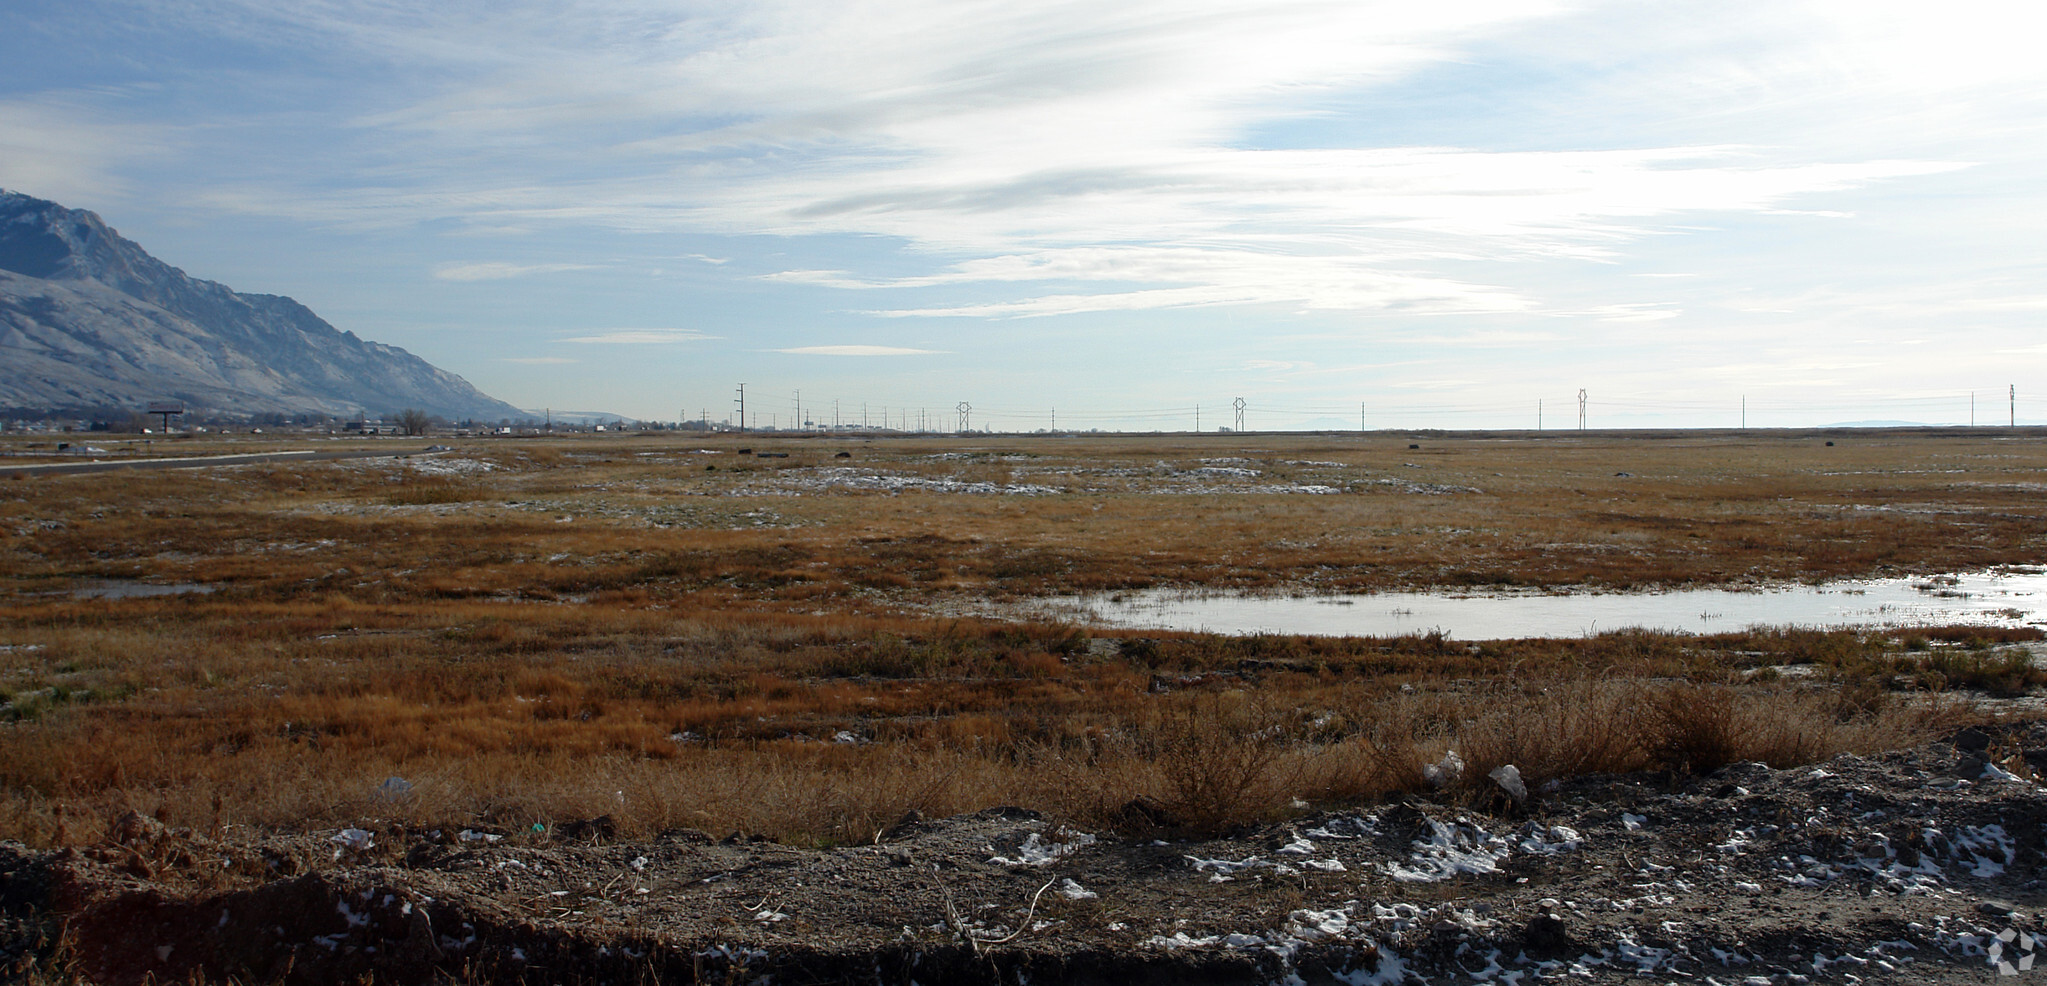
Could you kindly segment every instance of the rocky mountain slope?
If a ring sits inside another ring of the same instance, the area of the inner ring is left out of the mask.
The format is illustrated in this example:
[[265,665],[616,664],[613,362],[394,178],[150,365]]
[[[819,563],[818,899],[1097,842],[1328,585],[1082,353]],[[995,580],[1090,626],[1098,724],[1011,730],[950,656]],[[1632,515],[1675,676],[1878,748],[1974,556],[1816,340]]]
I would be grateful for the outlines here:
[[94,213],[0,190],[0,386],[0,408],[64,411],[139,410],[150,400],[180,399],[195,410],[240,414],[265,412],[380,415],[397,409],[418,408],[454,419],[523,419],[526,414],[400,348],[374,343],[340,331],[290,297],[240,293],[165,264],[110,228]]

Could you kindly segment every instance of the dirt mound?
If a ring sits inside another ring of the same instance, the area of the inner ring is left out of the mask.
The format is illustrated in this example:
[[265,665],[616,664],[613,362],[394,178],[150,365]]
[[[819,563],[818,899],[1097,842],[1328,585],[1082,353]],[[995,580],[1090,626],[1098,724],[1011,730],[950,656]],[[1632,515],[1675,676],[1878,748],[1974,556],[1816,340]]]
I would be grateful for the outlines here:
[[1178,982],[1633,981],[1642,976],[1720,982],[1991,982],[2001,959],[2019,968],[2040,925],[2047,800],[2031,769],[2047,763],[2047,724],[1987,728],[1919,749],[1785,770],[1740,763],[1704,777],[1595,777],[1496,802],[1497,814],[1423,801],[1323,814],[1236,838],[1197,841],[1125,840],[1064,828],[1027,810],[997,809],[936,821],[908,818],[876,844],[815,850],[681,832],[643,843],[606,843],[601,824],[579,826],[580,841],[534,833],[364,830],[228,845],[126,819],[106,846],[51,854],[0,846],[0,946],[103,983],[197,980],[300,983],[458,981],[521,982]]

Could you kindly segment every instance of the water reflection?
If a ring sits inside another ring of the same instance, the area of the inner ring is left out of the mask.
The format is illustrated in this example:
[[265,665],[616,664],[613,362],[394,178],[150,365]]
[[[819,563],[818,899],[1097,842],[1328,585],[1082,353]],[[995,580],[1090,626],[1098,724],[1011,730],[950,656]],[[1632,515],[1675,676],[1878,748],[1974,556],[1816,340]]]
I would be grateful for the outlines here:
[[203,594],[215,591],[215,586],[190,583],[151,583],[117,580],[95,580],[76,585],[64,594],[76,598],[128,599],[172,595]]
[[2047,570],[2027,568],[1902,579],[1843,581],[1814,586],[1790,585],[1758,590],[1686,589],[1652,593],[1529,593],[1407,592],[1330,596],[1270,596],[1191,593],[1162,590],[1099,595],[1079,600],[1079,618],[1099,625],[1239,634],[1266,633],[1387,637],[1440,630],[1462,640],[1578,636],[1626,628],[1697,634],[1736,632],[1755,626],[1829,628],[1964,624],[2004,627],[2047,623]]

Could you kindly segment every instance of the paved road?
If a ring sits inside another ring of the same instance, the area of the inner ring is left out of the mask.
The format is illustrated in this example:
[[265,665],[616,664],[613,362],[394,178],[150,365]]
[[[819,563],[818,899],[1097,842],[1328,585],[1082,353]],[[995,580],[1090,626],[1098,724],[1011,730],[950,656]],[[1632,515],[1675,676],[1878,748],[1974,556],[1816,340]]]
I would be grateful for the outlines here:
[[429,450],[409,447],[405,449],[303,450],[196,457],[50,462],[13,465],[0,464],[0,476],[24,475],[31,476],[99,472],[124,469],[173,469],[290,461],[318,461],[361,458],[394,457],[427,454]]

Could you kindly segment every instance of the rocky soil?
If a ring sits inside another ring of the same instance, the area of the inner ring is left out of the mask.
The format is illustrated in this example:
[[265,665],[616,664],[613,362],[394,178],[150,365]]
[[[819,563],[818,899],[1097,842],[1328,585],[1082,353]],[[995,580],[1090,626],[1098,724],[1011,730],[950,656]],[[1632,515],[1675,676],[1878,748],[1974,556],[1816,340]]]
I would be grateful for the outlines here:
[[2042,920],[2047,822],[2047,722],[1975,728],[1924,748],[1784,770],[1739,763],[1704,777],[1602,776],[1477,806],[1420,801],[1308,816],[1285,825],[1208,841],[1134,840],[1072,830],[1019,808],[899,824],[875,844],[818,850],[677,831],[650,842],[612,842],[604,819],[533,831],[363,829],[222,843],[129,816],[102,846],[47,853],[0,845],[0,943],[16,965],[107,984],[154,981],[333,982],[1134,983],[1676,982],[1729,984],[2025,982]]

